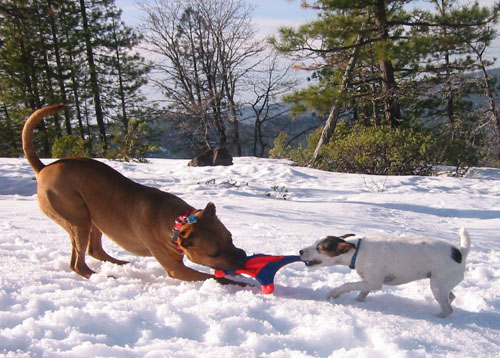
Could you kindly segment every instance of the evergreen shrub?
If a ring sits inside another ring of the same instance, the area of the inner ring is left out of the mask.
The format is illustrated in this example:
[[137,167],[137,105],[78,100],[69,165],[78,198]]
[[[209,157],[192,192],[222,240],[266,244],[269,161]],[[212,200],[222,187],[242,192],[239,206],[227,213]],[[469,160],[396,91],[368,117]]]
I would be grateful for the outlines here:
[[90,141],[85,140],[78,136],[74,135],[67,135],[56,138],[52,147],[51,152],[53,158],[72,157],[70,156],[81,157],[92,157],[90,149],[91,145]]
[[[458,139],[450,139],[445,137],[435,138],[429,129],[382,126],[366,126],[359,124],[351,126],[344,122],[340,122],[336,127],[333,138],[328,144],[322,147],[320,155],[312,167],[330,171],[379,175],[432,175],[434,165],[443,164],[457,166],[457,171],[465,166],[478,164],[479,156],[476,150],[464,140]],[[314,150],[321,134],[321,127],[308,136],[307,147],[292,148],[286,144],[286,134],[282,133],[275,140],[274,147],[270,152],[271,158],[287,158],[302,166],[310,164]]]
[[355,125],[350,130],[346,130],[346,124],[339,124],[339,134],[336,138],[323,148],[319,160],[318,167],[326,170],[335,171],[381,175],[429,175],[434,164],[439,161],[440,153],[438,144],[427,130],[410,129],[386,126],[370,127]]
[[157,151],[157,146],[153,145],[149,140],[149,129],[146,122],[134,120],[129,122],[128,129],[125,134],[119,134],[120,132],[116,129],[112,142],[112,147],[106,152],[106,158],[121,161],[130,161],[147,162],[146,154]]

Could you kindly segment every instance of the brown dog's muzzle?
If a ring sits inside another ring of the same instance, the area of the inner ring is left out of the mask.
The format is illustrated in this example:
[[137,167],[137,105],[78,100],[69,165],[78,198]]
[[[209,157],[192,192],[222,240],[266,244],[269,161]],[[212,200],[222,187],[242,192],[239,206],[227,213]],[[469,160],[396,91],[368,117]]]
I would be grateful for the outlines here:
[[241,249],[236,249],[236,254],[235,254],[233,259],[235,268],[234,266],[232,269],[236,269],[241,267],[244,266],[247,260],[247,255],[245,251]]
[[235,270],[244,266],[247,260],[247,256],[244,250],[236,248],[235,249],[225,253],[226,254],[221,255],[221,259],[213,263],[213,265],[208,265],[216,270]]

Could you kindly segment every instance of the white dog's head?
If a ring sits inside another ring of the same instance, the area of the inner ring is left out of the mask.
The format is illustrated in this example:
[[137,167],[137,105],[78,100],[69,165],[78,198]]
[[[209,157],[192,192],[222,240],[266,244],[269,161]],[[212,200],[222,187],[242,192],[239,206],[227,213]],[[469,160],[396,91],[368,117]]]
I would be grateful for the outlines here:
[[354,235],[350,234],[339,237],[329,236],[316,242],[314,245],[307,247],[299,251],[301,259],[305,262],[306,266],[310,267],[315,266],[329,266],[341,264],[341,255],[345,254],[351,250],[357,248],[354,244],[346,242],[342,239]]

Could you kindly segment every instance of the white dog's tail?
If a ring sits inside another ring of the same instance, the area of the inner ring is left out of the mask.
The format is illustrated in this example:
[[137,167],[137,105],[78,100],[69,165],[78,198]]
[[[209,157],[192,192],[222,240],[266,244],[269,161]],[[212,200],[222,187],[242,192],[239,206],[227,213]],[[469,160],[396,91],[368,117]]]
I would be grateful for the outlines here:
[[465,262],[465,261],[470,250],[471,242],[470,237],[467,231],[464,227],[462,227],[459,232],[460,238],[460,250],[462,254],[463,261]]

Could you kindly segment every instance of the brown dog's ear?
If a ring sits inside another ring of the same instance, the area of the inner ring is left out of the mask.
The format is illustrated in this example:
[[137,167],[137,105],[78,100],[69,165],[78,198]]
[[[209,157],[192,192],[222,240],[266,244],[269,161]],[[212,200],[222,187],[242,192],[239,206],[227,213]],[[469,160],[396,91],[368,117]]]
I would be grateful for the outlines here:
[[348,252],[349,250],[354,249],[357,247],[353,244],[342,241],[343,242],[339,242],[337,246],[337,250],[339,253],[340,254],[344,254]]
[[355,236],[355,234],[345,234],[339,237],[343,239],[344,239],[348,237]]
[[215,216],[216,214],[216,209],[215,205],[211,202],[209,202],[206,207],[203,211],[204,216],[205,214],[211,216]]

